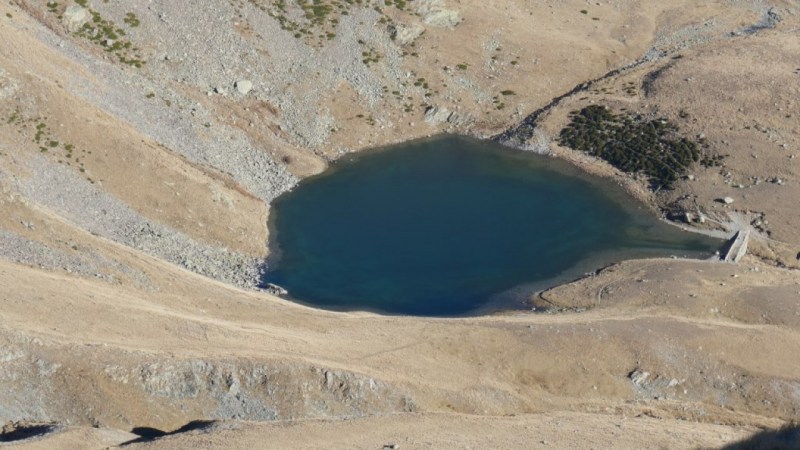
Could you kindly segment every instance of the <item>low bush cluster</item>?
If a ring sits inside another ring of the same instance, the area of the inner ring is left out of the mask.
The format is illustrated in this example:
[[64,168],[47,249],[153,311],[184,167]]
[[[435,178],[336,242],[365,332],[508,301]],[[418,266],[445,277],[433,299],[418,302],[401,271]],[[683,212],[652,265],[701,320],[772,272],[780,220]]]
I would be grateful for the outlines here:
[[619,169],[628,173],[642,173],[650,179],[652,187],[656,189],[670,189],[675,181],[685,174],[688,169],[693,163],[710,160],[703,156],[701,147],[697,143],[679,135],[677,126],[662,118],[648,119],[639,115],[615,114],[604,106],[590,105],[579,111],[571,112],[571,123],[561,131],[559,139],[560,144],[602,158]]

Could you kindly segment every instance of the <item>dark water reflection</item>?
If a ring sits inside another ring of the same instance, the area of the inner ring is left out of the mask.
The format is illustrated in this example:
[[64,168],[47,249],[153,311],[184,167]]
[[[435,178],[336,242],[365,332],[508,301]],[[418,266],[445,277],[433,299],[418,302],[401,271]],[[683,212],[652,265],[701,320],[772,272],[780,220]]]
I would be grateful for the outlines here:
[[278,284],[289,290],[291,296],[309,305],[336,310],[368,310],[388,313],[430,316],[452,316],[473,313],[501,301],[501,307],[521,306],[508,303],[516,286],[543,289],[624,258],[652,256],[708,256],[720,247],[720,241],[680,230],[660,221],[612,182],[586,175],[563,161],[500,147],[494,143],[453,136],[446,136],[358,154],[343,159],[322,175],[306,180],[274,203],[271,215],[273,258],[264,281]]

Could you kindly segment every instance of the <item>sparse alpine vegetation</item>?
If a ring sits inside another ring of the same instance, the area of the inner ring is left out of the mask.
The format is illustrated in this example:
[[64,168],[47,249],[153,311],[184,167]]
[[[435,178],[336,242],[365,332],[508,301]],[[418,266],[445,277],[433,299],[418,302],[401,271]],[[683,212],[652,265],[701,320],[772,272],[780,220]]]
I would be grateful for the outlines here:
[[[85,39],[115,56],[119,62],[135,67],[140,68],[146,63],[141,54],[141,50],[133,45],[131,41],[126,39],[127,33],[125,29],[111,20],[104,17],[97,11],[89,7],[87,0],[75,0],[76,4],[86,9],[92,17],[76,31],[75,35]],[[126,28],[137,28],[140,24],[140,19],[133,13],[128,11],[123,20]],[[48,11],[61,17],[67,7],[55,2],[50,2],[46,4]]]
[[[394,22],[391,17],[385,13],[384,8],[395,8],[403,12],[408,4],[405,0],[277,0],[273,1],[259,0],[246,0],[258,9],[268,14],[279,23],[283,30],[291,32],[295,38],[304,40],[321,48],[328,41],[336,38],[336,31],[342,17],[351,15],[354,7],[372,8],[380,14],[379,24],[390,25]],[[241,11],[244,5],[244,0],[230,0],[232,5]]]
[[46,117],[26,117],[18,107],[6,118],[1,123],[16,127],[17,132],[30,137],[32,143],[36,145],[41,154],[49,155],[59,163],[73,167],[86,177],[87,181],[94,183],[93,179],[88,176],[86,167],[81,159],[92,153],[84,149],[79,150],[71,143],[60,142],[52,126],[48,125]]

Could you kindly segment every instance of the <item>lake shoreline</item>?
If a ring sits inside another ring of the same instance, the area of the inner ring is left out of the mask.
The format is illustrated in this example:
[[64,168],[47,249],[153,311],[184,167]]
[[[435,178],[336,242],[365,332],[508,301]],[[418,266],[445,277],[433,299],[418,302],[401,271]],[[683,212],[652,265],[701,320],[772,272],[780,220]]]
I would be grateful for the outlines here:
[[[545,185],[553,187],[554,191],[568,196],[577,195],[576,199],[582,197],[581,202],[588,202],[593,205],[597,202],[598,208],[602,208],[605,200],[617,205],[604,214],[612,214],[615,220],[623,220],[632,230],[642,226],[656,226],[655,223],[662,223],[674,224],[655,215],[658,210],[641,196],[632,195],[632,189],[626,188],[632,186],[635,180],[629,180],[629,183],[620,183],[619,178],[607,176],[597,171],[587,170],[586,166],[577,164],[572,160],[560,158],[553,154],[547,155],[537,155],[533,153],[507,146],[501,146],[498,142],[462,135],[441,134],[421,139],[415,139],[403,144],[398,148],[397,144],[371,148],[351,154],[347,157],[338,159],[332,163],[328,170],[303,180],[300,186],[317,181],[324,183],[330,181],[320,179],[329,176],[334,176],[338,172],[349,170],[347,163],[359,164],[365,157],[370,158],[375,154],[394,149],[401,152],[401,156],[395,157],[395,163],[384,167],[397,167],[397,161],[413,161],[420,157],[410,158],[406,151],[420,151],[435,152],[421,158],[427,161],[436,157],[435,149],[440,148],[435,143],[440,142],[447,148],[454,146],[459,149],[464,148],[467,156],[476,150],[468,150],[473,145],[482,148],[481,153],[487,155],[490,159],[480,162],[478,167],[485,167],[495,171],[499,169],[493,166],[501,161],[511,162],[512,166],[520,167],[521,172],[527,176],[535,174],[539,170],[544,170],[551,176],[556,177],[551,179],[544,175],[535,175],[535,179],[544,176],[541,182]],[[520,279],[509,287],[504,288],[487,295],[484,301],[458,313],[408,313],[415,316],[448,317],[470,317],[481,315],[502,313],[509,309],[515,311],[525,310],[528,306],[528,302],[511,302],[507,299],[499,302],[493,301],[506,293],[524,286],[528,287],[527,291],[528,297],[544,290],[551,289],[557,286],[574,282],[591,273],[595,273],[611,265],[631,259],[639,259],[664,256],[676,256],[689,259],[705,259],[713,256],[713,251],[699,253],[685,249],[679,249],[669,250],[670,246],[667,241],[674,238],[668,238],[662,243],[645,244],[642,248],[637,243],[630,247],[625,243],[613,244],[609,241],[606,245],[618,246],[602,250],[599,257],[591,247],[580,251],[588,251],[587,255],[565,267],[548,275],[531,275],[532,281]],[[297,291],[297,284],[294,288],[285,285],[286,281],[282,277],[292,277],[286,269],[281,270],[282,244],[278,238],[277,212],[280,208],[281,200],[271,204],[271,212],[268,225],[271,238],[269,242],[269,256],[265,263],[269,269],[261,280],[262,287],[272,284],[288,289],[289,293],[280,296],[285,299],[311,307],[321,307],[320,303],[307,299],[309,287],[304,287],[305,295]],[[563,180],[575,179],[568,184],[576,183],[580,184],[587,183],[588,192],[602,193],[603,201],[595,195],[582,194],[567,185],[561,186],[560,177],[568,177]],[[388,315],[406,315],[402,312],[384,310],[383,306],[377,306],[362,308],[356,305],[355,310],[371,312]],[[531,219],[543,226],[540,214],[548,214],[546,209],[539,209],[536,202],[522,201],[537,211]],[[323,302],[323,310],[344,311],[354,311],[352,306],[337,306]],[[310,202],[307,198],[300,210],[305,210],[312,204],[320,203],[324,204],[328,203],[327,196],[325,201],[321,200]],[[453,198],[461,197],[463,203],[465,194],[469,199],[467,203],[473,203],[475,199],[462,191],[458,191]],[[516,155],[509,154],[501,158],[496,157],[504,148],[515,151]],[[339,210],[333,210],[328,213],[327,218],[335,218],[340,215]],[[572,242],[572,246],[582,247],[583,238],[573,242],[571,238],[565,238]],[[371,166],[365,173],[374,173],[385,169]],[[576,219],[576,226],[582,222],[595,223],[592,219]],[[483,227],[473,231],[478,235],[485,236]],[[515,170],[510,170],[507,174],[514,177],[521,175]],[[472,182],[468,185],[473,186],[483,185],[484,181]],[[673,236],[672,232],[664,234],[666,230],[662,230],[659,236]],[[381,296],[376,294],[371,296],[360,296],[366,299],[377,298]],[[329,219],[318,217],[317,222],[327,221]],[[680,242],[687,242],[685,238],[676,237]],[[321,292],[338,292],[334,289],[328,289]],[[456,163],[454,170],[460,165],[454,159],[451,163]],[[485,237],[495,245],[494,238]],[[728,236],[715,235],[714,238],[724,238]],[[552,264],[553,259],[546,259],[547,264]],[[451,265],[442,266],[446,272]],[[533,172],[527,172],[528,163]],[[506,169],[500,169],[500,173],[506,174]],[[470,205],[470,209],[476,207],[479,203]],[[351,183],[359,184],[357,180],[352,180]],[[648,250],[647,245],[656,245]],[[340,240],[342,235],[334,233]],[[343,235],[353,234],[350,230]],[[503,218],[503,212],[496,217]],[[385,200],[375,200],[380,204]],[[683,231],[693,231],[677,227]],[[327,294],[336,298],[337,294]],[[423,213],[422,217],[427,217],[427,213]],[[537,233],[543,229],[537,227]],[[355,226],[351,223],[347,228]],[[556,249],[557,255],[562,253]],[[622,208],[616,213],[616,208]],[[720,240],[720,250],[723,245]],[[359,198],[360,194],[352,198]],[[536,289],[529,288],[536,285]],[[438,180],[437,175],[432,176]],[[585,224],[578,227],[585,227]]]

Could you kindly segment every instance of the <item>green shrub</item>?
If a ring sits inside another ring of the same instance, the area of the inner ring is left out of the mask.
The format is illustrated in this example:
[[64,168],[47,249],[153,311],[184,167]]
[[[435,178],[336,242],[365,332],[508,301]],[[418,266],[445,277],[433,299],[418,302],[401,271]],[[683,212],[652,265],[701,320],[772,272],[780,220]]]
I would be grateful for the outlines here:
[[679,136],[677,127],[664,119],[646,119],[638,115],[614,114],[605,106],[592,105],[571,114],[571,122],[560,133],[559,142],[563,145],[602,158],[626,173],[642,173],[649,178],[653,187],[670,189],[675,181],[679,179],[693,163],[700,162],[704,165],[719,163],[722,156],[702,157],[701,150],[697,143]]

